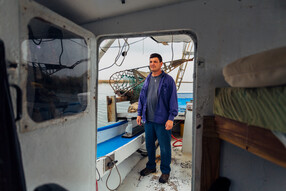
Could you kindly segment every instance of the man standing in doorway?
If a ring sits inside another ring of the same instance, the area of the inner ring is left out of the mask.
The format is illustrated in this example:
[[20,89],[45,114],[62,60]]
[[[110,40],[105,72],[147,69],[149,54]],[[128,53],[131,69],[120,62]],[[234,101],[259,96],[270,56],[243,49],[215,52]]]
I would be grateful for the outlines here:
[[168,182],[169,176],[171,170],[170,166],[171,160],[171,130],[173,127],[173,122],[175,117],[178,113],[178,106],[176,86],[174,81],[172,77],[161,70],[162,64],[163,64],[161,55],[156,53],[150,54],[150,67],[151,73],[147,77],[141,90],[138,105],[138,109],[137,124],[142,126],[141,121],[142,119],[145,124],[145,132],[146,146],[148,154],[148,161],[145,168],[140,173],[141,176],[145,176],[151,173],[156,172],[156,165],[155,161],[156,157],[156,151],[155,142],[157,138],[160,146],[161,156],[161,163],[160,167],[162,174],[159,180],[160,183],[164,183]]

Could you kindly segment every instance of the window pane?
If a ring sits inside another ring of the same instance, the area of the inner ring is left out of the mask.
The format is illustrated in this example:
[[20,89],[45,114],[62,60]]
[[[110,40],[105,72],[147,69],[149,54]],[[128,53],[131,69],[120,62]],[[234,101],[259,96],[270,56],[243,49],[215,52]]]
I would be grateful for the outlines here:
[[39,122],[61,117],[75,114],[84,111],[87,105],[87,72],[88,68],[87,64],[88,52],[85,40],[81,37],[61,28],[39,19],[35,18],[30,21],[28,26],[29,32],[29,39],[24,42],[23,55],[26,55],[28,66],[27,93],[28,113],[34,121]]

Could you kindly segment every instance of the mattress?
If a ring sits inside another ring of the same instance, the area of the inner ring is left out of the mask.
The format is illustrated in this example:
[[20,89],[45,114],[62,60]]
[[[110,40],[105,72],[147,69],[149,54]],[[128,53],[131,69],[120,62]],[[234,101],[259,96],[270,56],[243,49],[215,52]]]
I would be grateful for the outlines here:
[[232,87],[222,88],[218,88],[215,90],[214,109],[214,114],[231,119],[244,123],[268,129],[274,131],[279,132],[286,133],[286,86],[275,86],[277,87],[255,88],[236,88]]

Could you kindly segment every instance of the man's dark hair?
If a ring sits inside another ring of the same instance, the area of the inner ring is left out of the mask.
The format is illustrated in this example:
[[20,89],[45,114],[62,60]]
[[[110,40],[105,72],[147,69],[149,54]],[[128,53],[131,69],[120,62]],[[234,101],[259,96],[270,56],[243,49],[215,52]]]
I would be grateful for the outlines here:
[[154,53],[150,55],[150,58],[158,58],[161,63],[162,61],[162,56],[161,55],[157,53]]

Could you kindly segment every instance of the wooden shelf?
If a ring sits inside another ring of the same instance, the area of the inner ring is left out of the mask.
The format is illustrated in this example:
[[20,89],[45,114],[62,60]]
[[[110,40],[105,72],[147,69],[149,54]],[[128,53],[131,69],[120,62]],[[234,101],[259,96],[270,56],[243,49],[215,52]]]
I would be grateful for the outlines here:
[[223,140],[239,147],[245,150],[269,161],[286,168],[286,150],[285,146],[281,143],[271,131],[266,129],[255,126],[251,126],[237,121],[218,116],[204,116],[203,121],[203,128],[202,151],[201,179],[201,191],[208,191],[211,186],[219,176],[220,156],[220,140]]
[[285,168],[286,168],[286,149],[284,145],[275,137],[271,131],[260,127],[252,126],[219,116],[215,116],[215,124],[217,133],[219,138],[223,140],[233,144],[254,154],[260,157],[270,161]]

